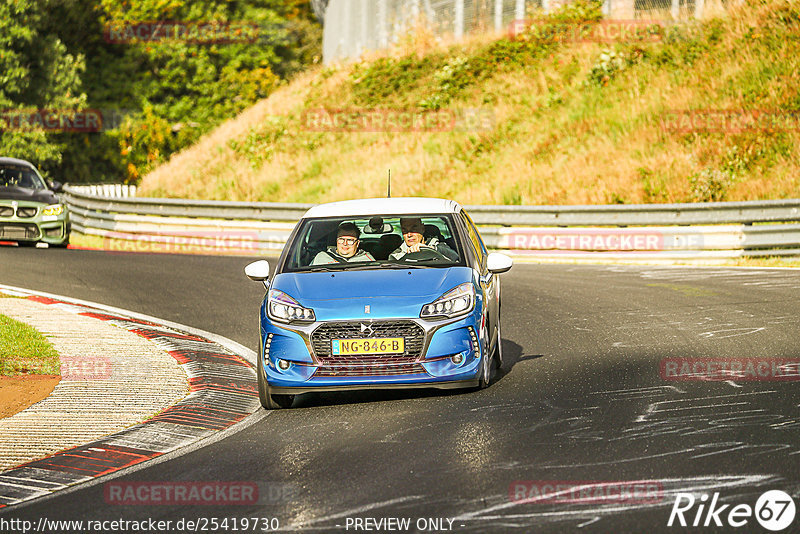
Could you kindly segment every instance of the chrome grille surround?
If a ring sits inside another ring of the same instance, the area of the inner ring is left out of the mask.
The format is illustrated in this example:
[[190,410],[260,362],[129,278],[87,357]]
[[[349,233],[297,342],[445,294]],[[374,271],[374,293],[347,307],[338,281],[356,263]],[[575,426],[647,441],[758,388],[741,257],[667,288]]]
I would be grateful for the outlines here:
[[[414,321],[398,319],[399,320],[378,320],[330,322],[322,324],[312,332],[310,338],[315,357],[321,365],[314,376],[319,377],[344,376],[348,377],[411,374],[425,373],[424,368],[419,364],[425,344],[425,329]],[[335,356],[331,354],[331,343],[333,339],[388,338],[391,337],[404,337],[404,354],[386,354],[343,356]],[[371,326],[372,335],[365,335],[360,328],[362,324]]]

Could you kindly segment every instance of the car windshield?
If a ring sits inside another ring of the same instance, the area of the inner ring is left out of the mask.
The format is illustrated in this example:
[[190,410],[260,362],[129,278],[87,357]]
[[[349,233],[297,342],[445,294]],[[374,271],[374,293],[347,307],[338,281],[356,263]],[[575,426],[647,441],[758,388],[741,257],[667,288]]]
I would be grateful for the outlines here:
[[10,164],[0,164],[0,187],[19,187],[36,190],[41,190],[46,189],[46,186],[41,178],[37,173],[28,167]]
[[434,215],[419,215],[338,217],[303,220],[288,251],[283,271],[304,271],[358,270],[392,268],[418,268],[449,267],[465,264],[461,247],[455,234],[452,214]]

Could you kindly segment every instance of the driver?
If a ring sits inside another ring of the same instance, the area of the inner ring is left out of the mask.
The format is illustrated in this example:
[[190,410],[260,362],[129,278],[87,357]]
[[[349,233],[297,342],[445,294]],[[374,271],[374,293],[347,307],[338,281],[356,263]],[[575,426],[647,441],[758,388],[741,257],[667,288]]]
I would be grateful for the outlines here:
[[404,241],[395,251],[391,253],[390,257],[394,259],[401,259],[405,254],[417,252],[425,248],[432,249],[453,261],[458,261],[458,254],[445,243],[441,241],[436,237],[432,237],[425,241],[424,234],[425,228],[420,218],[416,217],[405,217],[400,219],[400,223]]
[[352,222],[343,222],[339,227],[337,233],[337,241],[335,247],[328,247],[327,250],[319,252],[314,258],[311,265],[320,265],[336,263],[375,261],[373,257],[369,252],[359,249],[360,239],[360,232],[357,226]]

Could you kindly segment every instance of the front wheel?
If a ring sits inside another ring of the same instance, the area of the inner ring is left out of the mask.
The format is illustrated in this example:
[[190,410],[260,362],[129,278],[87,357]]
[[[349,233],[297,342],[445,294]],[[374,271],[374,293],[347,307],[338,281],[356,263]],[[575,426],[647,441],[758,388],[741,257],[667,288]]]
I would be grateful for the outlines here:
[[259,399],[262,407],[268,410],[275,410],[285,408],[291,408],[294,401],[295,395],[281,395],[271,394],[270,391],[269,386],[264,376],[264,372],[260,362],[257,370]]
[[493,360],[495,361],[497,369],[501,368],[503,363],[502,346],[502,342],[501,327],[500,318],[498,315],[496,331],[497,333],[497,338],[495,348],[493,352]]
[[494,360],[493,354],[489,352],[489,343],[484,343],[485,350],[483,355],[482,355],[480,376],[478,386],[479,389],[484,389],[488,387],[491,381],[493,364]]

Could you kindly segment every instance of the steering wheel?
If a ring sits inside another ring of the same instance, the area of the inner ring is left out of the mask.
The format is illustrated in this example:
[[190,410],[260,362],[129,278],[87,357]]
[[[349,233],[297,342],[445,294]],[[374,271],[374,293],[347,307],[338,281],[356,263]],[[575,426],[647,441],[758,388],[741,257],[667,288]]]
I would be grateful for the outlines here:
[[400,258],[401,261],[409,263],[435,262],[450,261],[445,255],[430,247],[421,247],[418,252],[409,252]]

